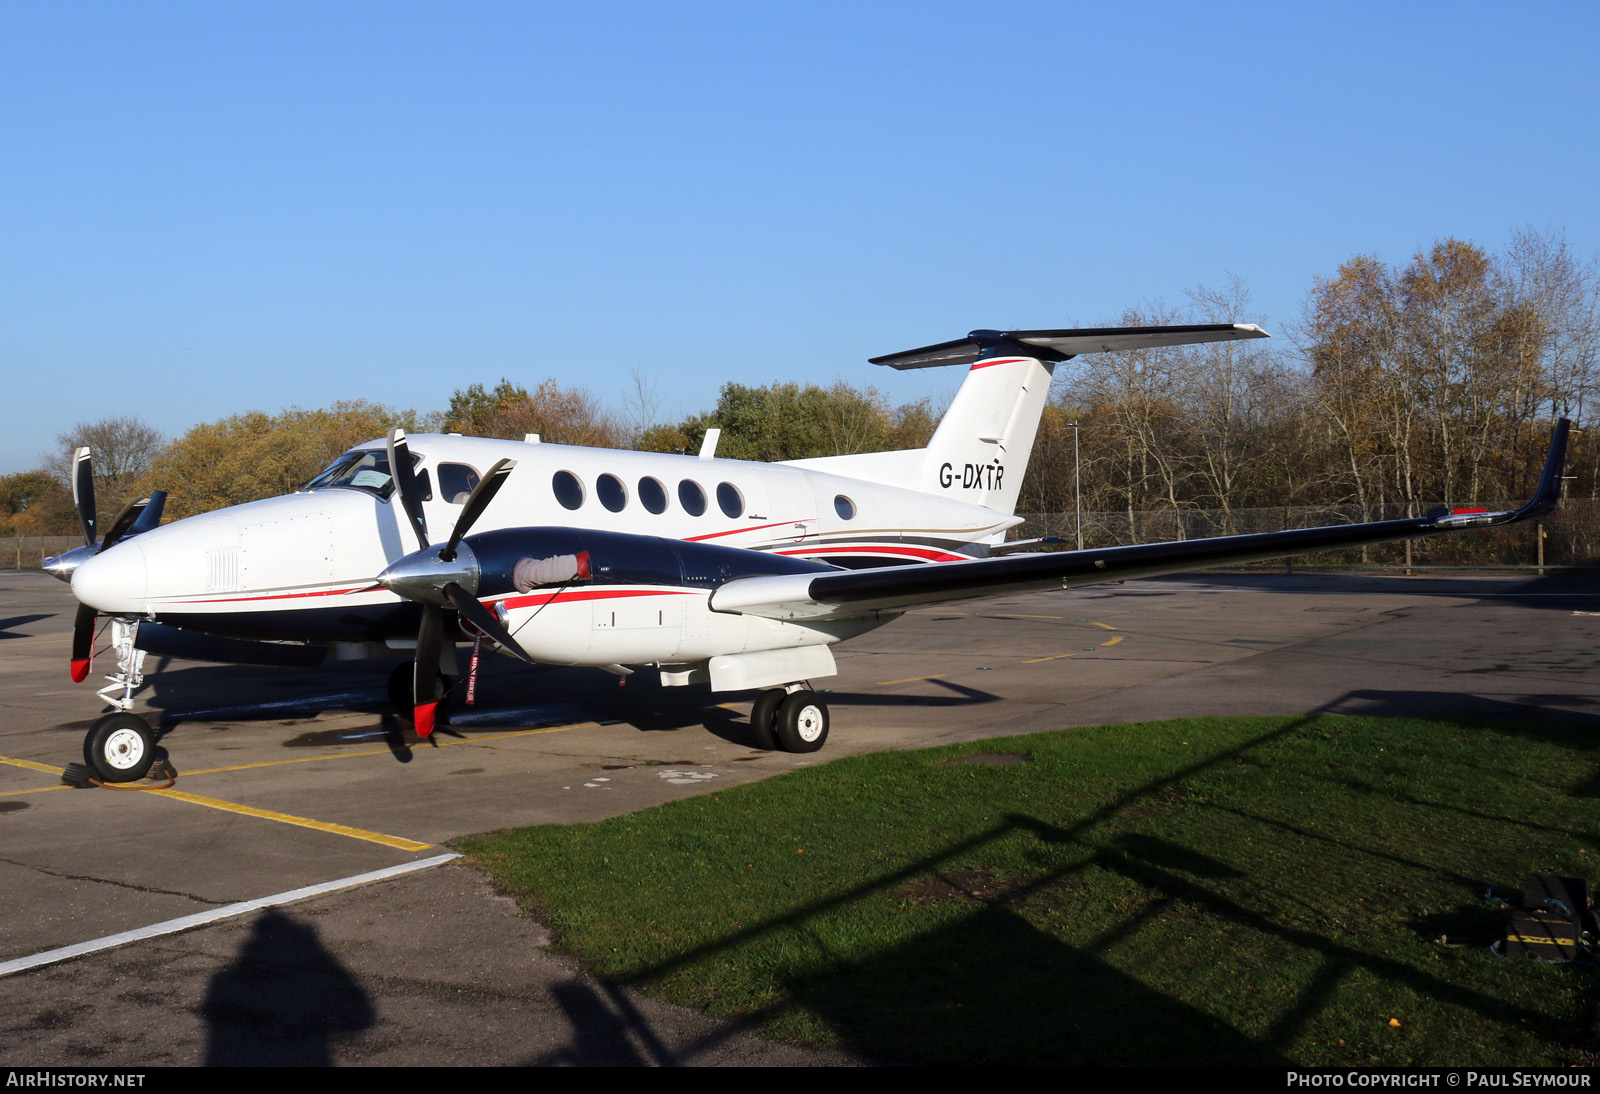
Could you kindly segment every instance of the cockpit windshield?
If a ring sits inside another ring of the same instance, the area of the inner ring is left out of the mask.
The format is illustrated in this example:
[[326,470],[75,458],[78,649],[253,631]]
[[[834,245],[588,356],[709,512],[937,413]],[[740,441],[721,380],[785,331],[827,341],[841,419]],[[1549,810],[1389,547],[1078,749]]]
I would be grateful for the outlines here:
[[393,481],[390,471],[387,451],[383,449],[358,449],[344,453],[301,489],[309,491],[333,487],[360,488],[386,500],[393,491]]

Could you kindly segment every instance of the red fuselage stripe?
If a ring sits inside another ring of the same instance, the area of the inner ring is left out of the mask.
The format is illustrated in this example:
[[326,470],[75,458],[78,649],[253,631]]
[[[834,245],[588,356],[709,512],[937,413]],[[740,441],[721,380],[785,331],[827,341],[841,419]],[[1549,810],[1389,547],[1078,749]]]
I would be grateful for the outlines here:
[[685,542],[694,542],[765,529],[807,523],[816,520],[812,518],[801,518],[794,520],[777,522],[745,528],[740,528],[695,536],[685,537]]
[[276,593],[242,597],[224,597],[201,600],[185,600],[166,602],[173,606],[214,603],[243,603],[255,601],[292,599],[343,595],[378,590],[380,586],[373,584],[346,588],[292,593]]
[[774,553],[790,556],[826,556],[832,554],[879,554],[883,555],[912,557],[930,561],[970,561],[969,557],[935,549],[892,546],[841,546],[837,547],[818,546],[795,549],[779,550]]
[[543,605],[559,600],[563,602],[669,595],[695,595],[695,590],[667,588],[636,590],[603,590],[597,589],[564,591],[553,593],[506,597],[499,602],[508,609]]

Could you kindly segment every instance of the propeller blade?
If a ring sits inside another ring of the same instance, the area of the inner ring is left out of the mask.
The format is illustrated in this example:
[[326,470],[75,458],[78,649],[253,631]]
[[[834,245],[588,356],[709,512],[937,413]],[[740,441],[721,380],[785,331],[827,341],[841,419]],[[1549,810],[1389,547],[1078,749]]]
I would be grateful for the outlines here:
[[97,536],[96,512],[91,452],[88,447],[76,448],[73,454],[72,484],[74,501],[87,546],[94,546]]
[[147,506],[151,504],[152,498],[147,497],[129,503],[115,518],[101,543],[100,551],[107,550],[128,534]]
[[515,641],[496,616],[479,601],[452,581],[444,586],[443,590],[462,616],[499,645],[525,662],[531,664],[537,663]]
[[514,460],[500,459],[481,479],[465,503],[445,547],[438,556],[444,561],[453,561],[456,556],[456,549],[461,539],[470,529],[503,485],[507,477],[516,464]]
[[391,474],[404,511],[418,539],[420,549],[426,549],[429,545],[426,524],[417,480],[403,429],[396,428],[390,431],[388,442],[388,459]]
[[86,605],[80,604],[77,609],[72,640],[71,680],[80,683],[89,675],[92,656],[97,613],[95,609]]
[[443,609],[424,602],[422,621],[419,629],[414,667],[414,727],[419,737],[426,738],[433,732],[437,702],[434,698],[439,682],[439,661],[443,640]]

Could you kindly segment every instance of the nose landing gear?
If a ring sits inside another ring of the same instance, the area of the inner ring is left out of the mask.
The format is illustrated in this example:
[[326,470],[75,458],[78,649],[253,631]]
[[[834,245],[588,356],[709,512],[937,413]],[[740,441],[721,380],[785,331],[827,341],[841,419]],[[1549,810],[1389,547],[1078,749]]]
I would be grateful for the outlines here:
[[133,694],[142,684],[145,652],[135,646],[139,620],[114,617],[111,622],[112,644],[117,660],[117,673],[106,677],[111,682],[98,693],[116,711],[96,719],[85,738],[83,752],[87,767],[101,783],[122,783],[138,781],[146,776],[157,758],[154,735],[146,719],[130,712]]

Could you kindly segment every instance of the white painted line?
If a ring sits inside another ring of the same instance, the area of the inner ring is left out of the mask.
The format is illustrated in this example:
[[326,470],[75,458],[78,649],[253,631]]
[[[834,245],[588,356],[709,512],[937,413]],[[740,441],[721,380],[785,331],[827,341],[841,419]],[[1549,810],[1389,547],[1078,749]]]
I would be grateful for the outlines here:
[[456,853],[447,853],[430,858],[302,888],[275,895],[232,904],[219,908],[82,943],[62,947],[30,956],[0,962],[0,977],[137,941],[183,931],[265,908],[287,904],[322,894],[394,877],[441,864],[462,856]]

